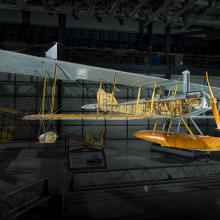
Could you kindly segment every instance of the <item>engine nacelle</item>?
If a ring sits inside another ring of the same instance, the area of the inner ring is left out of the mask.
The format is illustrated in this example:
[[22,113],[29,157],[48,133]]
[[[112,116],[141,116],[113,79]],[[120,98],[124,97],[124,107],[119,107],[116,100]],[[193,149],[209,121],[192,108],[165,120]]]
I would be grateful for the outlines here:
[[39,139],[39,142],[44,144],[51,143],[55,143],[57,139],[57,135],[56,133],[52,131],[49,131],[45,133],[40,135],[38,139]]

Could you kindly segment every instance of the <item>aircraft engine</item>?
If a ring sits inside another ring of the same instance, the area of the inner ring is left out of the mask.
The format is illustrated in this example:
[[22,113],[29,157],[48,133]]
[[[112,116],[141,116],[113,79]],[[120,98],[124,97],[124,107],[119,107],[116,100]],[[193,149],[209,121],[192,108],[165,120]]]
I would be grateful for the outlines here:
[[38,137],[40,143],[45,143],[43,144],[51,143],[55,143],[57,139],[57,135],[56,133],[52,131],[49,131],[45,133],[40,135],[39,138]]

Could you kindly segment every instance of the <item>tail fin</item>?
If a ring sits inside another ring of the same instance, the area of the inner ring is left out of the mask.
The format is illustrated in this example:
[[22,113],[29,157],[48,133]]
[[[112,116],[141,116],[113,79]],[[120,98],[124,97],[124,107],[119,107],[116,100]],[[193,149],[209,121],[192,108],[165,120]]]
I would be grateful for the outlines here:
[[[97,93],[97,107],[102,111],[106,112],[111,110],[111,106],[117,105],[118,103],[116,99],[112,93],[106,93],[103,89],[99,89]],[[114,113],[114,110],[113,111]]]
[[210,96],[210,103],[212,110],[215,121],[218,129],[220,129],[220,121],[219,114],[217,106],[217,101],[214,96],[213,92],[211,88],[208,76],[208,72],[206,70],[206,80],[208,85]]

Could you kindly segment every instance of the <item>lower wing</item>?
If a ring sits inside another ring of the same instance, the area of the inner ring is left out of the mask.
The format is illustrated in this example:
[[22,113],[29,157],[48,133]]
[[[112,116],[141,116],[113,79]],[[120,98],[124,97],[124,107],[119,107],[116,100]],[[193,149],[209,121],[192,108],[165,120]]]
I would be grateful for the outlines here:
[[141,116],[137,115],[121,114],[55,114],[51,113],[49,114],[41,114],[29,115],[22,118],[25,120],[104,120],[117,120],[142,119],[150,119],[153,117],[150,115]]

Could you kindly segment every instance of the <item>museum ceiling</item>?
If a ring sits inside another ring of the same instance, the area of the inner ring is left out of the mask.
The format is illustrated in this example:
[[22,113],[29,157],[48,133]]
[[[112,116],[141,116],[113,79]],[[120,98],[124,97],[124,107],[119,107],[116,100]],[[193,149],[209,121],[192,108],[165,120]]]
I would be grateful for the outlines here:
[[50,1],[42,0],[41,1],[35,0],[0,0],[0,9],[14,9],[19,10],[42,11],[46,11],[49,13],[60,13],[71,14],[75,19],[79,19],[78,15],[84,14],[88,14],[97,18],[98,21],[102,22],[102,17],[108,15],[120,20],[132,19],[142,21],[146,26],[153,21],[163,22],[166,25],[173,24],[171,25],[183,31],[191,28],[204,27],[212,27],[216,29],[220,28],[220,0],[86,0],[82,1],[78,0],[48,0]]

